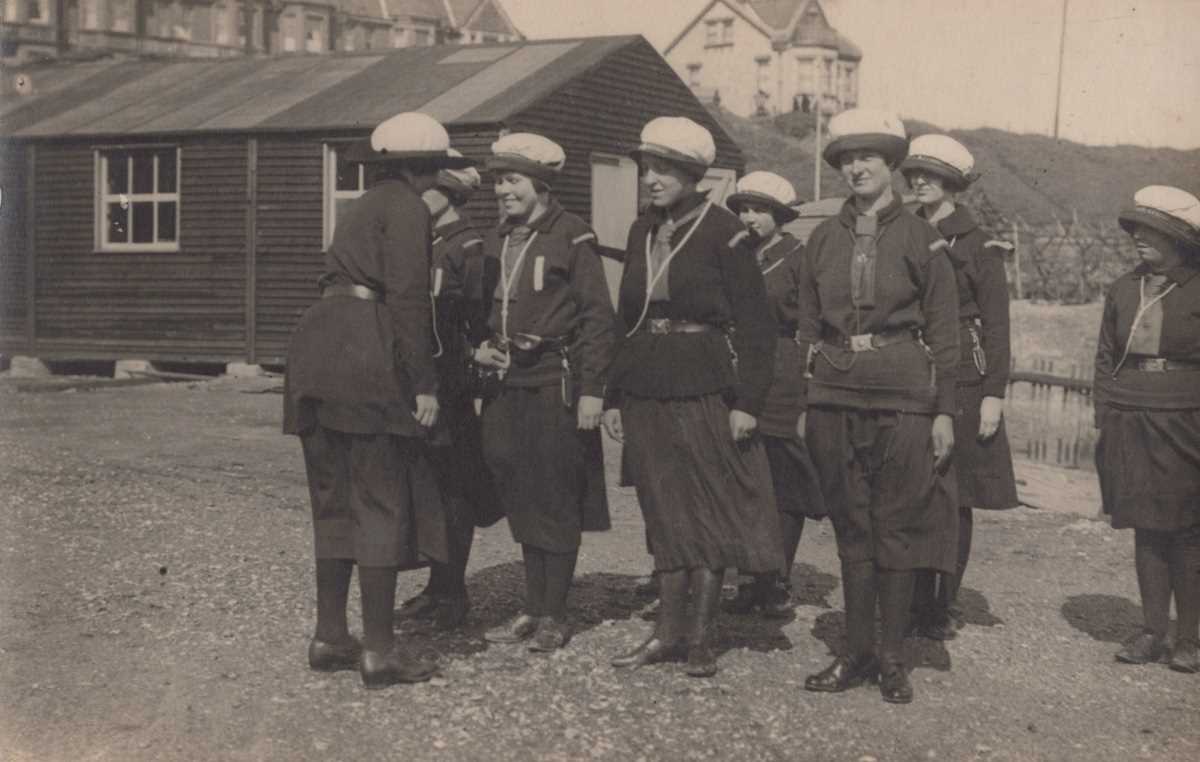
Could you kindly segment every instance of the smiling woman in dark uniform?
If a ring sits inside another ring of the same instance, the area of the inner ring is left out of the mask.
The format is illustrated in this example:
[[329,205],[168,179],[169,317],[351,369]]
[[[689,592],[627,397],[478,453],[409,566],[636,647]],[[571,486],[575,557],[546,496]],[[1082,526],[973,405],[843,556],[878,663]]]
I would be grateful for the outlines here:
[[[905,157],[908,145],[903,125],[895,115],[855,108],[832,117],[824,159],[841,172],[853,194],[837,215],[818,226],[808,241],[800,280],[798,336],[811,361],[806,410],[797,428],[806,435],[836,535],[842,573],[848,652],[805,682],[809,691],[841,692],[880,675],[880,693],[886,702],[907,703],[914,697],[902,653],[917,568],[954,572],[956,499],[952,471],[946,473],[954,441],[955,375],[958,363],[957,294],[953,269],[935,229],[906,210],[892,188],[892,174]],[[876,601],[881,612],[882,638],[877,657],[874,640]]]
[[[745,230],[736,217],[696,189],[716,154],[712,136],[703,126],[683,117],[660,117],[645,125],[636,155],[652,207],[630,227],[618,306],[624,335],[611,371],[605,426],[611,437],[624,440],[625,454],[646,525],[649,548],[654,559],[661,603],[654,634],[637,648],[612,660],[614,667],[637,667],[686,655],[689,675],[707,677],[716,673],[716,624],[724,568],[735,567],[749,574],[777,572],[783,567],[777,515],[765,453],[756,429],[771,379],[777,329],[771,316],[761,274]],[[693,613],[689,627],[683,622],[690,598]]]
[[[440,496],[423,442],[438,416],[437,379],[431,343],[430,264],[430,214],[419,195],[434,184],[439,169],[466,166],[470,161],[449,155],[449,136],[438,122],[421,113],[404,113],[379,124],[357,158],[368,162],[373,185],[364,195],[347,205],[326,255],[321,299],[303,315],[289,345],[284,404],[284,431],[301,436],[313,510],[317,591],[317,625],[308,653],[311,668],[324,671],[359,668],[366,687],[428,680],[435,666],[403,652],[394,642],[392,623],[398,569],[447,560],[446,529]],[[362,646],[349,634],[345,609],[354,564],[359,566],[364,638]]]
[[1145,627],[1116,654],[1116,660],[1137,665],[1160,660],[1168,654],[1167,629],[1172,593],[1179,620],[1169,663],[1172,669],[1193,674],[1200,669],[1200,352],[1200,199],[1184,190],[1167,186],[1149,186],[1136,192],[1133,208],[1120,212],[1119,223],[1133,237],[1142,264],[1114,282],[1106,298],[1095,364],[1095,406],[1101,437],[1095,454],[1104,507],[1114,527],[1135,529],[1135,562]]
[[778,326],[773,379],[758,424],[768,458],[781,527],[785,565],[782,571],[756,575],[751,583],[740,585],[737,596],[724,606],[731,613],[748,613],[756,610],[768,617],[786,617],[792,612],[791,573],[806,518],[821,518],[826,514],[816,473],[805,442],[797,436],[795,423],[800,413],[804,380],[804,358],[795,340],[797,313],[797,284],[805,247],[781,227],[798,216],[795,188],[784,178],[771,172],[755,171],[740,179],[726,204],[739,217],[750,234],[757,261],[764,277],[768,301]]
[[924,135],[913,140],[901,170],[921,205],[916,215],[932,223],[948,243],[946,250],[955,271],[959,303],[959,360],[954,463],[959,497],[956,572],[950,573],[919,572],[914,603],[915,624],[921,633],[936,640],[953,639],[960,622],[956,599],[970,554],[973,525],[972,509],[1009,509],[1019,505],[1011,455],[1003,420],[1003,401],[1006,391],[1010,364],[1009,297],[1004,264],[1004,253],[1011,248],[1007,243],[989,240],[967,208],[956,202],[957,196],[976,180],[973,157],[963,144],[946,135]]
[[562,147],[543,136],[514,132],[494,142],[488,164],[506,220],[485,239],[485,250],[500,271],[488,325],[494,336],[475,351],[476,361],[503,374],[502,389],[483,411],[483,446],[515,541],[521,544],[526,576],[525,612],[484,635],[489,642],[512,643],[531,639],[531,651],[554,651],[569,639],[566,604],[583,532],[609,529],[599,425],[603,407],[603,391],[615,339],[615,317],[594,233],[580,218],[564,210],[551,195],[551,186],[566,162]]

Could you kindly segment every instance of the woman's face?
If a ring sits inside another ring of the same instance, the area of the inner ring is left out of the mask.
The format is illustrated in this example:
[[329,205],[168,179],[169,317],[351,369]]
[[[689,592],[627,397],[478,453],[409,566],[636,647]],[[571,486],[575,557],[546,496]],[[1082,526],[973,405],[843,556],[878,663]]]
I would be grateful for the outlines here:
[[497,175],[494,182],[494,191],[500,203],[501,209],[506,217],[519,219],[526,218],[536,208],[538,201],[538,192],[531,178],[518,172],[507,171]]
[[841,173],[854,195],[862,199],[873,200],[879,197],[891,184],[891,169],[882,154],[875,150],[863,149],[843,151],[839,159]]
[[1182,263],[1183,256],[1173,239],[1167,235],[1153,228],[1142,225],[1137,225],[1132,235],[1137,252],[1142,261],[1153,270],[1160,271],[1168,270]]
[[644,155],[642,161],[642,181],[650,195],[651,204],[659,208],[668,208],[687,194],[695,190],[696,180],[680,166],[671,161],[650,155]]
[[951,198],[950,192],[946,189],[944,179],[932,173],[921,170],[915,170],[907,173],[906,178],[919,203],[926,206],[931,206]]
[[750,232],[760,240],[766,241],[772,238],[778,229],[778,225],[770,208],[764,204],[743,203],[738,215],[741,221]]

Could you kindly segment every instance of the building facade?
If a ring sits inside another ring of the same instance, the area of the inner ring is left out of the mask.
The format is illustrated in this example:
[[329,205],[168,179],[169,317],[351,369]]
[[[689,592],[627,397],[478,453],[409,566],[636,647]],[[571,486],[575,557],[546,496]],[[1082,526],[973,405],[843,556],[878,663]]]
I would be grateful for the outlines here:
[[512,42],[524,39],[496,0],[0,0],[0,59],[9,63],[90,52],[191,57],[226,57],[273,53],[323,53],[336,50],[357,51],[429,45]]
[[728,110],[741,116],[768,115],[798,110],[833,113],[856,105],[862,52],[831,25],[819,0],[712,0],[665,48],[664,57],[702,100],[715,101]]

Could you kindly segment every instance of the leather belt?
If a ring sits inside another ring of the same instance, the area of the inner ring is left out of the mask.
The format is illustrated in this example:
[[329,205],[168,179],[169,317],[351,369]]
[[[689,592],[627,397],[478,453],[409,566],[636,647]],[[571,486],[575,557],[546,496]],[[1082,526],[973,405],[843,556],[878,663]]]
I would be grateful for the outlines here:
[[699,333],[716,330],[716,326],[711,324],[665,318],[646,319],[641,331],[653,334]]
[[1140,358],[1134,362],[1134,368],[1139,371],[1148,372],[1193,371],[1200,370],[1200,362],[1190,361],[1171,360],[1164,358]]
[[346,296],[372,302],[383,303],[385,300],[383,294],[365,286],[359,285],[331,285],[323,288],[322,293],[322,298],[328,298],[340,296]]
[[905,342],[917,341],[919,336],[917,329],[907,328],[902,328],[874,334],[863,334],[848,336],[840,336],[823,339],[824,343],[833,345],[854,352],[874,351],[887,346]]

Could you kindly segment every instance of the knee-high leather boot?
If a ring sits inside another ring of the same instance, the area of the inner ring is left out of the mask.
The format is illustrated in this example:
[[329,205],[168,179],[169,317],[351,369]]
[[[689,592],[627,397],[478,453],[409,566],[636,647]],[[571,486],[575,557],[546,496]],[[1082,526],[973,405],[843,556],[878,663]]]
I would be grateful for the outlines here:
[[904,635],[908,622],[913,593],[914,572],[910,570],[880,570],[878,574],[881,621],[880,674],[880,692],[884,700],[893,703],[908,703],[912,701],[913,693],[903,656]]
[[878,673],[878,663],[874,651],[875,616],[877,576],[873,560],[842,564],[842,580],[845,610],[847,653],[838,656],[830,666],[818,673],[807,678],[805,684],[806,690],[822,692],[841,692],[875,679]]
[[641,666],[678,659],[683,656],[685,628],[684,616],[687,608],[689,575],[686,569],[655,573],[660,601],[655,628],[649,638],[632,651],[614,657],[610,662],[612,666],[619,668],[637,668]]
[[698,568],[690,572],[693,608],[692,624],[688,639],[688,655],[686,671],[688,675],[696,677],[712,677],[717,671],[716,641],[717,637],[717,618],[719,613],[723,571],[704,568]]

